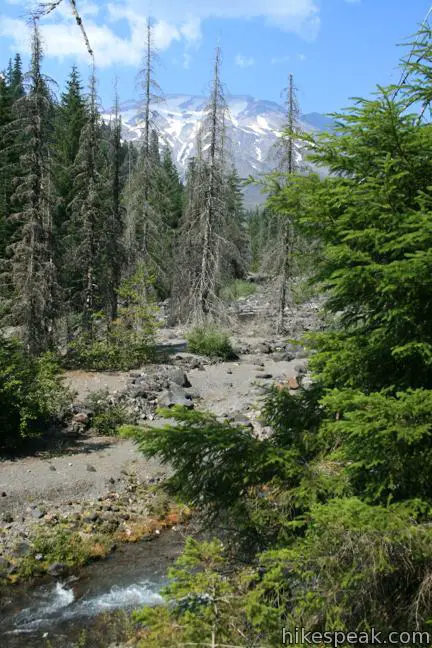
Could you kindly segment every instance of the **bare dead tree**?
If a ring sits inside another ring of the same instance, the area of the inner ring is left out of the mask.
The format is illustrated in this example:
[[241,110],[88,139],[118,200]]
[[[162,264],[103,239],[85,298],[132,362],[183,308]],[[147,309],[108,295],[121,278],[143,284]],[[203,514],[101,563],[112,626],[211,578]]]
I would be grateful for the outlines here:
[[[285,313],[289,298],[289,286],[293,273],[293,258],[294,238],[293,215],[288,213],[273,213],[270,220],[268,247],[264,254],[264,269],[276,279],[275,286],[277,294],[277,331],[282,334],[285,330]],[[299,117],[299,109],[293,75],[290,73],[288,86],[285,90],[287,115],[282,134],[275,146],[274,151],[277,167],[277,180],[275,184],[277,192],[281,190],[290,182],[290,178],[300,170],[296,141],[299,133],[298,121]]]
[[205,109],[202,123],[197,137],[196,148],[197,152],[189,167],[186,186],[187,196],[186,208],[181,226],[177,249],[176,261],[178,269],[178,277],[173,288],[173,304],[177,314],[182,319],[186,318],[196,323],[202,323],[217,312],[217,285],[222,265],[222,260],[226,243],[226,207],[225,128],[227,109],[220,77],[221,53],[219,47],[216,52],[209,102]]
[[153,131],[157,128],[153,113],[153,106],[162,101],[162,92],[155,78],[155,68],[158,55],[153,42],[153,28],[149,17],[146,28],[146,47],[142,67],[137,76],[143,90],[142,107],[144,125],[137,165],[131,175],[124,195],[126,211],[125,246],[128,263],[127,275],[134,274],[137,264],[144,263],[155,266],[159,266],[160,248],[164,225],[162,216],[157,206],[158,201],[154,199],[155,175],[159,172],[152,158],[151,136]]
[[[92,58],[94,57],[94,53],[92,49],[82,20],[78,10],[76,0],[66,0],[70,3],[72,14],[82,34],[87,50]],[[54,1],[42,2],[40,3],[33,14],[34,17],[39,19],[53,12],[64,0],[52,0]]]

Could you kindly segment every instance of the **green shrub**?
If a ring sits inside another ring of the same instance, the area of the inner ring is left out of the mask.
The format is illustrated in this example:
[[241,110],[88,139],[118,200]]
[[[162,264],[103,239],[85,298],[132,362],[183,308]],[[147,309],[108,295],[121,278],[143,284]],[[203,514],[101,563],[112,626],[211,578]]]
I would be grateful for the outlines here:
[[243,280],[239,279],[235,279],[221,289],[219,295],[222,300],[227,301],[234,301],[242,297],[247,297],[252,295],[256,293],[256,285],[250,282]]
[[37,359],[29,356],[19,342],[15,340],[7,340],[0,336],[0,448],[9,449],[19,446],[26,438],[36,436],[46,431],[49,426],[63,417],[71,400],[71,396],[61,383],[60,369],[56,360],[52,354],[46,354]]
[[124,371],[140,367],[152,361],[155,356],[155,349],[153,337],[125,329],[122,323],[116,321],[112,328],[96,339],[90,335],[84,332],[77,337],[70,346],[66,362],[67,367],[77,367],[88,370],[105,371],[103,370]]
[[86,404],[93,413],[92,422],[92,428],[99,434],[105,436],[112,436],[116,434],[119,427],[122,425],[133,423],[134,419],[127,409],[124,404],[110,402],[108,390],[103,390],[94,392],[87,397]]
[[187,336],[189,350],[193,353],[209,356],[211,358],[220,358],[226,360],[234,359],[236,355],[229,337],[226,333],[215,328],[211,328],[197,327],[191,331]]
[[127,370],[139,367],[155,359],[155,336],[158,324],[156,316],[157,310],[152,298],[153,290],[153,279],[149,277],[145,267],[140,267],[130,279],[126,280],[118,291],[119,297],[123,304],[118,311],[118,318],[113,322],[109,324],[104,321],[102,314],[95,314],[90,330],[83,330],[71,344],[67,355],[66,362],[69,367],[77,367],[89,370]]

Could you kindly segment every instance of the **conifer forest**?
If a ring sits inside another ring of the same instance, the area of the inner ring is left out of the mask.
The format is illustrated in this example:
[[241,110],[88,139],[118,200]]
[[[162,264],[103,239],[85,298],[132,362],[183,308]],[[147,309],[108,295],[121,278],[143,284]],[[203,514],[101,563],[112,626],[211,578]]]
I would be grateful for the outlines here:
[[[273,171],[244,179],[236,168],[232,151],[222,49],[215,49],[205,107],[191,157],[183,174],[158,126],[157,111],[163,100],[152,19],[146,22],[144,59],[138,72],[141,135],[138,141],[124,138],[121,98],[114,89],[110,109],[103,109],[98,94],[98,64],[78,1],[44,2],[28,19],[31,51],[28,67],[20,51],[0,64],[0,360],[0,618],[0,646],[48,648],[273,648],[284,645],[429,645],[432,636],[432,11],[400,51],[399,81],[351,102],[351,107],[331,115],[332,127],[324,131],[302,129],[297,76],[286,73],[284,129],[272,151]],[[165,534],[182,534],[182,547],[168,565],[152,600],[99,609],[78,628],[59,627],[28,625],[30,634],[12,634],[22,623],[10,606],[26,614],[25,591],[41,606],[49,592],[85,609],[85,570],[115,570],[115,560],[140,547],[155,549]],[[62,4],[70,6],[88,63],[87,78],[73,65],[62,87],[46,75],[41,24]],[[263,204],[246,207],[243,191],[253,184],[262,191]],[[132,464],[110,463],[109,457],[123,448]]]

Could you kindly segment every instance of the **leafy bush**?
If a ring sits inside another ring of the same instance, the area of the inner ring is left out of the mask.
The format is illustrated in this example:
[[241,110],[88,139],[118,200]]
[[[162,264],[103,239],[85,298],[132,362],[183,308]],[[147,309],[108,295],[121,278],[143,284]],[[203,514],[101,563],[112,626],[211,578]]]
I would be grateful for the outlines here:
[[[315,505],[310,512],[306,536],[297,539],[291,546],[266,552],[259,559],[264,576],[250,597],[249,603],[253,619],[264,627],[267,635],[280,636],[280,627],[304,627],[306,631],[349,630],[366,631],[372,627],[382,632],[401,631],[412,626],[414,609],[416,629],[427,630],[430,613],[431,587],[429,565],[432,558],[432,531],[428,525],[417,524],[415,507],[388,507],[370,506],[356,498],[343,498]],[[277,609],[270,604],[270,592],[279,592]]]
[[53,354],[46,354],[37,359],[28,355],[21,344],[15,340],[10,340],[0,337],[0,448],[9,449],[19,446],[25,439],[39,435],[46,431],[49,426],[63,417],[71,400],[70,395],[61,382],[61,376],[59,366]]
[[70,366],[93,370],[127,370],[139,367],[153,360],[155,356],[155,336],[157,328],[156,308],[152,298],[152,280],[148,275],[144,267],[140,267],[134,276],[124,282],[118,293],[124,305],[119,308],[118,317],[115,321],[109,324],[103,321],[101,316],[96,314],[90,330],[83,330],[71,344],[66,362]]
[[87,397],[86,404],[93,413],[92,422],[92,428],[99,434],[105,436],[111,436],[116,435],[120,426],[135,422],[133,417],[124,404],[120,403],[116,403],[110,400],[108,390],[103,390],[94,392]]
[[169,572],[170,582],[163,593],[170,606],[147,607],[134,613],[133,620],[143,627],[139,648],[177,648],[182,645],[199,646],[256,646],[263,644],[254,642],[258,638],[248,622],[243,608],[244,594],[250,581],[250,578],[238,579],[230,566],[222,544],[218,539],[201,543],[188,537],[184,552]]
[[226,333],[215,328],[210,328],[198,327],[189,332],[187,336],[188,345],[190,352],[205,355],[211,358],[220,358],[224,360],[234,359],[236,355],[229,337]]
[[256,293],[256,285],[250,282],[243,280],[239,279],[235,279],[221,289],[219,294],[221,299],[225,301],[234,301],[242,297],[247,297],[252,295]]

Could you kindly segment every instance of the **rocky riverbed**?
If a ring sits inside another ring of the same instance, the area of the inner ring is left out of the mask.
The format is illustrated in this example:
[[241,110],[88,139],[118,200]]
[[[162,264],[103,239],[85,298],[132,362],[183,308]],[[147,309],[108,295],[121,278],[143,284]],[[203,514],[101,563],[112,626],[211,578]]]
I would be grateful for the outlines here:
[[[157,408],[179,404],[214,412],[218,417],[231,420],[247,426],[259,437],[268,433],[260,421],[261,400],[269,385],[276,383],[292,390],[309,381],[305,351],[300,345],[287,342],[287,338],[271,335],[272,312],[265,306],[265,292],[258,294],[233,305],[231,335],[238,358],[229,362],[219,362],[187,353],[183,329],[161,328],[160,347],[163,351],[164,362],[131,372],[67,372],[65,380],[75,395],[72,418],[68,428],[62,431],[60,449],[0,463],[0,579],[11,581],[34,574],[67,572],[72,563],[107,556],[119,543],[157,535],[164,528],[178,525],[188,514],[165,500],[157,486],[168,470],[157,462],[144,459],[130,440],[95,435],[92,429],[94,412],[89,404],[89,394],[126,409],[135,422],[159,426]],[[309,330],[316,325],[319,305],[312,302],[301,307],[292,318],[293,330]],[[66,560],[56,544],[57,539],[74,546]]]

